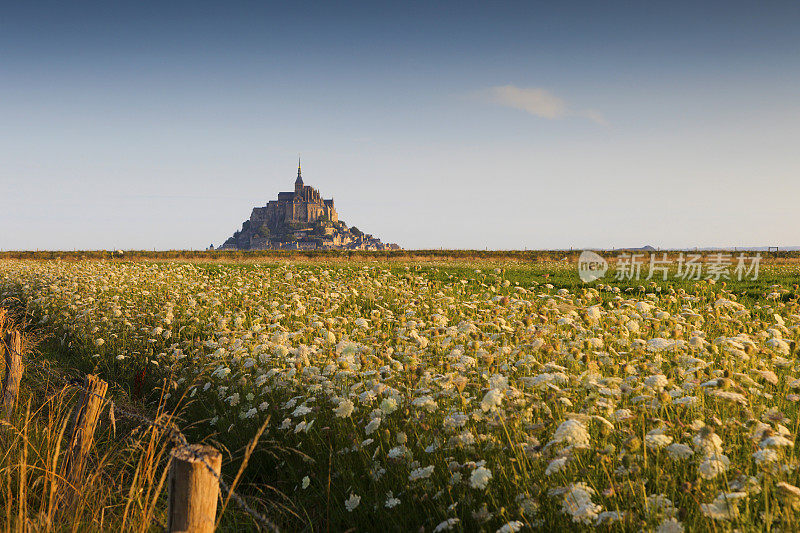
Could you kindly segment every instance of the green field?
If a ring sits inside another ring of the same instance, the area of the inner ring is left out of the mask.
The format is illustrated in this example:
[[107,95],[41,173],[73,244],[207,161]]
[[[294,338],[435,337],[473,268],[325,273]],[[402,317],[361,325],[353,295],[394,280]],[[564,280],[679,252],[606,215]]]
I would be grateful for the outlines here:
[[249,463],[241,489],[251,503],[287,530],[341,531],[552,530],[591,528],[637,531],[754,530],[797,530],[800,477],[795,449],[800,381],[796,352],[800,326],[797,298],[800,266],[789,256],[763,262],[757,280],[698,280],[670,279],[580,282],[574,254],[551,252],[545,255],[441,257],[434,254],[413,261],[402,255],[223,257],[119,257],[91,260],[66,255],[59,260],[0,259],[0,298],[23,305],[39,330],[50,335],[40,354],[65,368],[98,373],[140,406],[154,405],[166,378],[173,405],[180,404],[187,433],[196,441],[210,441],[228,450],[223,474],[233,477],[252,434],[268,419],[267,429]]

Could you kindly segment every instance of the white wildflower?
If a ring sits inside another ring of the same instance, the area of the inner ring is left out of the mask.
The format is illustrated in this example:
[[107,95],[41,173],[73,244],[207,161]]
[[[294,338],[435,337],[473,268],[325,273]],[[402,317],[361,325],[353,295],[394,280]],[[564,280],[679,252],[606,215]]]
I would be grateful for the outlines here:
[[373,418],[367,425],[365,428],[365,433],[366,435],[370,435],[380,426],[381,422],[381,418]]
[[659,526],[656,530],[656,533],[684,533],[684,528],[682,524],[677,519],[673,517],[674,518],[666,518],[660,522]]
[[493,410],[499,408],[502,402],[503,394],[501,390],[497,389],[490,389],[483,398],[481,402],[481,407],[483,411],[488,411]]
[[573,521],[585,524],[588,524],[597,518],[598,514],[602,511],[602,507],[592,502],[591,497],[595,491],[583,482],[571,484],[566,490],[562,503],[562,511],[571,516]]
[[415,481],[421,479],[426,479],[430,477],[434,470],[434,465],[429,465],[431,466],[423,467],[412,470],[409,476],[409,481]]
[[392,397],[387,397],[382,400],[379,407],[383,412],[384,414],[388,415],[397,410],[398,406],[398,402]]
[[674,443],[667,446],[666,450],[672,458],[677,459],[683,460],[687,459],[693,455],[693,450],[688,446],[684,444],[678,443]]
[[460,522],[459,518],[453,517],[455,518],[450,518],[445,520],[441,522],[434,528],[433,533],[439,533],[453,530]]
[[778,453],[773,449],[768,448],[766,449],[759,450],[751,455],[753,457],[757,465],[767,465],[778,461],[779,457]]
[[361,500],[361,496],[351,493],[349,498],[345,502],[345,506],[348,512],[352,512],[354,510],[359,506]]
[[338,406],[334,409],[334,413],[337,417],[342,418],[350,417],[354,409],[354,405],[353,402],[347,399],[344,399],[339,402]]
[[521,530],[524,524],[520,521],[510,521],[505,524],[498,529],[496,533],[516,533]]
[[395,497],[394,496],[391,490],[387,493],[386,500],[384,506],[389,509],[393,508],[400,504],[401,502],[402,501]]
[[706,457],[698,467],[698,473],[705,479],[711,479],[725,472],[730,464],[728,457],[724,455],[718,455],[714,454]]
[[480,466],[472,471],[470,478],[470,487],[478,489],[485,489],[492,477],[492,474],[490,470],[482,466]]
[[558,443],[563,443],[577,448],[588,447],[590,442],[590,436],[584,424],[576,419],[569,419],[560,424],[548,446]]
[[545,475],[549,476],[555,473],[562,472],[565,468],[568,457],[562,457],[551,460],[547,467],[545,471]]
[[415,399],[412,403],[413,406],[423,409],[429,412],[437,411],[438,405],[432,397],[428,395],[426,395]]
[[672,437],[659,432],[649,432],[645,437],[645,443],[649,446],[656,448],[661,448],[666,446],[673,442],[673,438]]
[[711,504],[701,504],[701,509],[704,514],[709,517],[716,520],[732,520],[739,517],[738,500],[748,497],[746,492],[720,492]]

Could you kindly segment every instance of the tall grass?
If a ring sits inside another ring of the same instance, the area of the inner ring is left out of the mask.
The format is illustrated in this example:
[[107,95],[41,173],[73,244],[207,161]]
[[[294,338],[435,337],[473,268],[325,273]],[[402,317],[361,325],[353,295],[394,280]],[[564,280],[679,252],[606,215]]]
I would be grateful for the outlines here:
[[17,408],[8,419],[0,421],[0,499],[2,503],[0,529],[7,532],[44,531],[104,531],[108,530],[143,531],[158,530],[155,521],[164,521],[167,515],[163,494],[169,443],[157,428],[146,427],[116,438],[107,427],[98,432],[98,440],[81,477],[70,482],[63,469],[73,410],[78,400],[75,390],[50,388],[46,382],[40,382],[31,387],[31,380],[26,378]]
[[[131,423],[123,419],[112,421],[109,404],[104,405],[93,448],[79,476],[68,475],[66,464],[70,434],[81,393],[77,388],[57,383],[30,363],[23,379],[16,407],[6,419],[0,419],[0,532],[53,531],[162,531],[167,521],[167,484],[172,443],[163,429],[153,425]],[[224,513],[224,505],[218,520],[219,529],[226,531],[255,530],[256,526],[237,509]],[[162,428],[172,426],[179,417],[177,410],[167,411],[163,393],[153,417]],[[28,362],[34,346],[35,333],[24,335],[25,356]],[[9,321],[0,330],[7,330],[16,325]],[[0,338],[4,338],[5,331],[0,331]],[[250,456],[245,453],[244,465]]]

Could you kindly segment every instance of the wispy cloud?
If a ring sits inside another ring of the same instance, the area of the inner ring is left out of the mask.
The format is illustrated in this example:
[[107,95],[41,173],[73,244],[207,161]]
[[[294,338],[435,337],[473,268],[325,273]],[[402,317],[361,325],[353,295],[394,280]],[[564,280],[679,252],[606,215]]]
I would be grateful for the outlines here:
[[593,121],[594,122],[601,125],[608,125],[608,121],[605,118],[602,113],[594,110],[585,110],[576,114],[583,117]]
[[585,118],[602,125],[608,124],[601,113],[591,110],[578,111],[572,108],[562,99],[545,89],[536,87],[518,87],[514,85],[506,85],[504,86],[495,86],[477,93],[478,98],[494,104],[521,110],[538,117],[549,119],[557,119],[569,116],[576,116]]

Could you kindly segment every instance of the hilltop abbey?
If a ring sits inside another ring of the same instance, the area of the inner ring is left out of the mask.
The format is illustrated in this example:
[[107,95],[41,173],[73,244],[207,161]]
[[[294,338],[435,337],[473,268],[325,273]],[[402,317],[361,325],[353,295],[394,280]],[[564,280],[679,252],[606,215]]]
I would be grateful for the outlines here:
[[304,184],[301,173],[300,161],[298,161],[297,175],[294,186],[294,192],[279,192],[277,200],[270,200],[265,207],[257,207],[253,209],[250,221],[259,225],[266,224],[273,227],[281,224],[300,223],[313,223],[323,219],[334,223],[339,221],[335,208],[333,199],[324,200],[317,189]]
[[222,249],[243,249],[247,250],[270,249],[343,249],[378,250],[399,249],[397,245],[383,243],[378,239],[353,227],[349,227],[340,220],[332,199],[323,199],[318,190],[304,183],[299,159],[297,174],[294,184],[294,191],[278,193],[277,200],[269,200],[265,206],[253,208],[249,219],[242,224],[242,229],[238,231],[223,244]]

